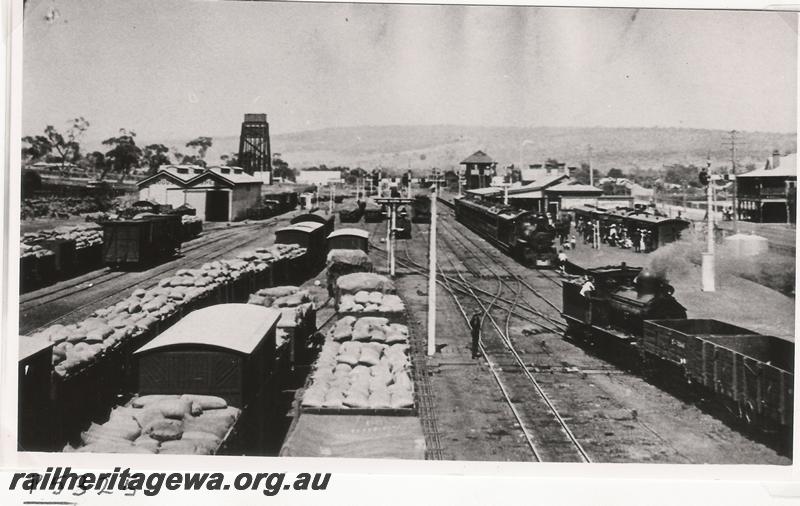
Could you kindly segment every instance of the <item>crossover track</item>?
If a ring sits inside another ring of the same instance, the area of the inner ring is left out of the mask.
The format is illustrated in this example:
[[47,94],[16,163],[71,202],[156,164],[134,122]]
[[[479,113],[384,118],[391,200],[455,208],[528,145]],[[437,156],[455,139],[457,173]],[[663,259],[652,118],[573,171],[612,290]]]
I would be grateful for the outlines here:
[[[512,318],[519,318],[539,326],[542,331],[560,333],[563,329],[563,323],[547,315],[520,296],[521,288],[525,287],[551,306],[556,307],[532,286],[506,269],[509,275],[500,275],[479,256],[487,254],[484,245],[464,244],[464,234],[453,234],[449,224],[442,218],[442,242],[449,269],[439,264],[437,281],[451,296],[469,329],[469,311],[479,311],[484,321],[489,320],[494,332],[484,332],[480,348],[492,374],[523,435],[534,460],[542,462],[591,462],[591,459],[521,357],[511,338],[510,329]],[[427,275],[427,269],[413,259],[405,241],[399,241],[406,259],[397,259],[399,265],[417,273]],[[494,293],[465,278],[455,260],[471,275],[479,280],[487,281],[493,278],[497,284]],[[503,329],[492,312],[505,311],[505,323]],[[503,289],[511,291],[512,297],[502,297]],[[468,264],[477,259],[482,264],[478,267]],[[464,251],[475,252],[477,247],[478,254],[464,255]],[[373,245],[377,249],[386,252],[383,248]]]

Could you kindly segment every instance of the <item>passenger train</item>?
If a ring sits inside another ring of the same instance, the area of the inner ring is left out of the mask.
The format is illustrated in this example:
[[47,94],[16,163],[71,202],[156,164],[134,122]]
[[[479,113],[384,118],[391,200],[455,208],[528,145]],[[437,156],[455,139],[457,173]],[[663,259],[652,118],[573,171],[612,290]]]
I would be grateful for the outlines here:
[[463,198],[455,198],[454,203],[456,219],[482,237],[521,263],[539,268],[551,268],[556,265],[557,257],[555,245],[555,230],[546,217],[529,211],[519,210],[505,206],[491,206]]

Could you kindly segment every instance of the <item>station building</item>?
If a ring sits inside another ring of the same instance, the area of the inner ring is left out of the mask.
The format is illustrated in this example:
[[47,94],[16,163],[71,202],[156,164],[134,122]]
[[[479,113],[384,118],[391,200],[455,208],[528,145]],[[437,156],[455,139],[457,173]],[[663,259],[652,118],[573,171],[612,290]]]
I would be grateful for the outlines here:
[[[589,203],[593,204],[602,194],[602,190],[592,186],[574,183],[570,181],[568,174],[562,173],[554,173],[527,184],[518,184],[510,185],[507,190],[509,204],[519,209],[524,209],[540,213],[547,212],[555,216],[562,210],[569,210]],[[467,190],[466,193],[475,199],[490,202],[502,203],[504,196],[504,189],[499,187],[486,187],[482,188]]]
[[194,208],[198,217],[206,221],[233,221],[244,218],[248,209],[258,204],[261,196],[262,179],[248,174],[242,168],[225,166],[205,168],[197,166],[179,165],[165,167],[153,175],[138,182],[139,199],[176,207],[188,205]]
[[796,223],[797,154],[793,153],[781,156],[776,150],[763,168],[736,176],[738,214],[741,220],[763,223]]

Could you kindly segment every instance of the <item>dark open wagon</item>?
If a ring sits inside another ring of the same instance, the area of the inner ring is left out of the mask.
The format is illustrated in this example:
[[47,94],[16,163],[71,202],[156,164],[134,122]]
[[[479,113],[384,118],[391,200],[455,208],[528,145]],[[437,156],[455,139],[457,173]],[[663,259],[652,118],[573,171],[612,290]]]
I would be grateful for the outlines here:
[[792,428],[793,398],[794,343],[771,336],[762,335],[741,327],[710,319],[658,320],[645,322],[642,351],[646,354],[679,366],[683,371],[687,381],[711,393],[749,425],[766,429],[778,427]]
[[105,265],[115,267],[136,267],[152,265],[174,256],[180,251],[181,241],[181,218],[177,215],[147,215],[129,220],[102,221],[103,233],[103,260]]

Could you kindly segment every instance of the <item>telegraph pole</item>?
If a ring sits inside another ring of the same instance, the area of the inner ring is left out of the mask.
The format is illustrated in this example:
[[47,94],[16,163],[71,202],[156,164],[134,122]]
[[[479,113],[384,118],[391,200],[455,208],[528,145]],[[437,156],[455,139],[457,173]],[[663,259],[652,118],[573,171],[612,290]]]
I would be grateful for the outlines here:
[[592,157],[592,147],[590,144],[588,147],[588,152],[589,178],[590,186],[593,186],[593,178]]
[[334,209],[335,187],[333,183],[331,183],[330,188],[330,195],[329,210],[329,214],[333,214]]
[[431,224],[429,242],[429,269],[428,292],[428,310],[427,329],[428,333],[427,356],[433,356],[436,351],[436,288],[437,271],[436,273],[437,259],[436,237],[437,231],[437,208],[439,177],[434,168],[434,187],[431,203]]

